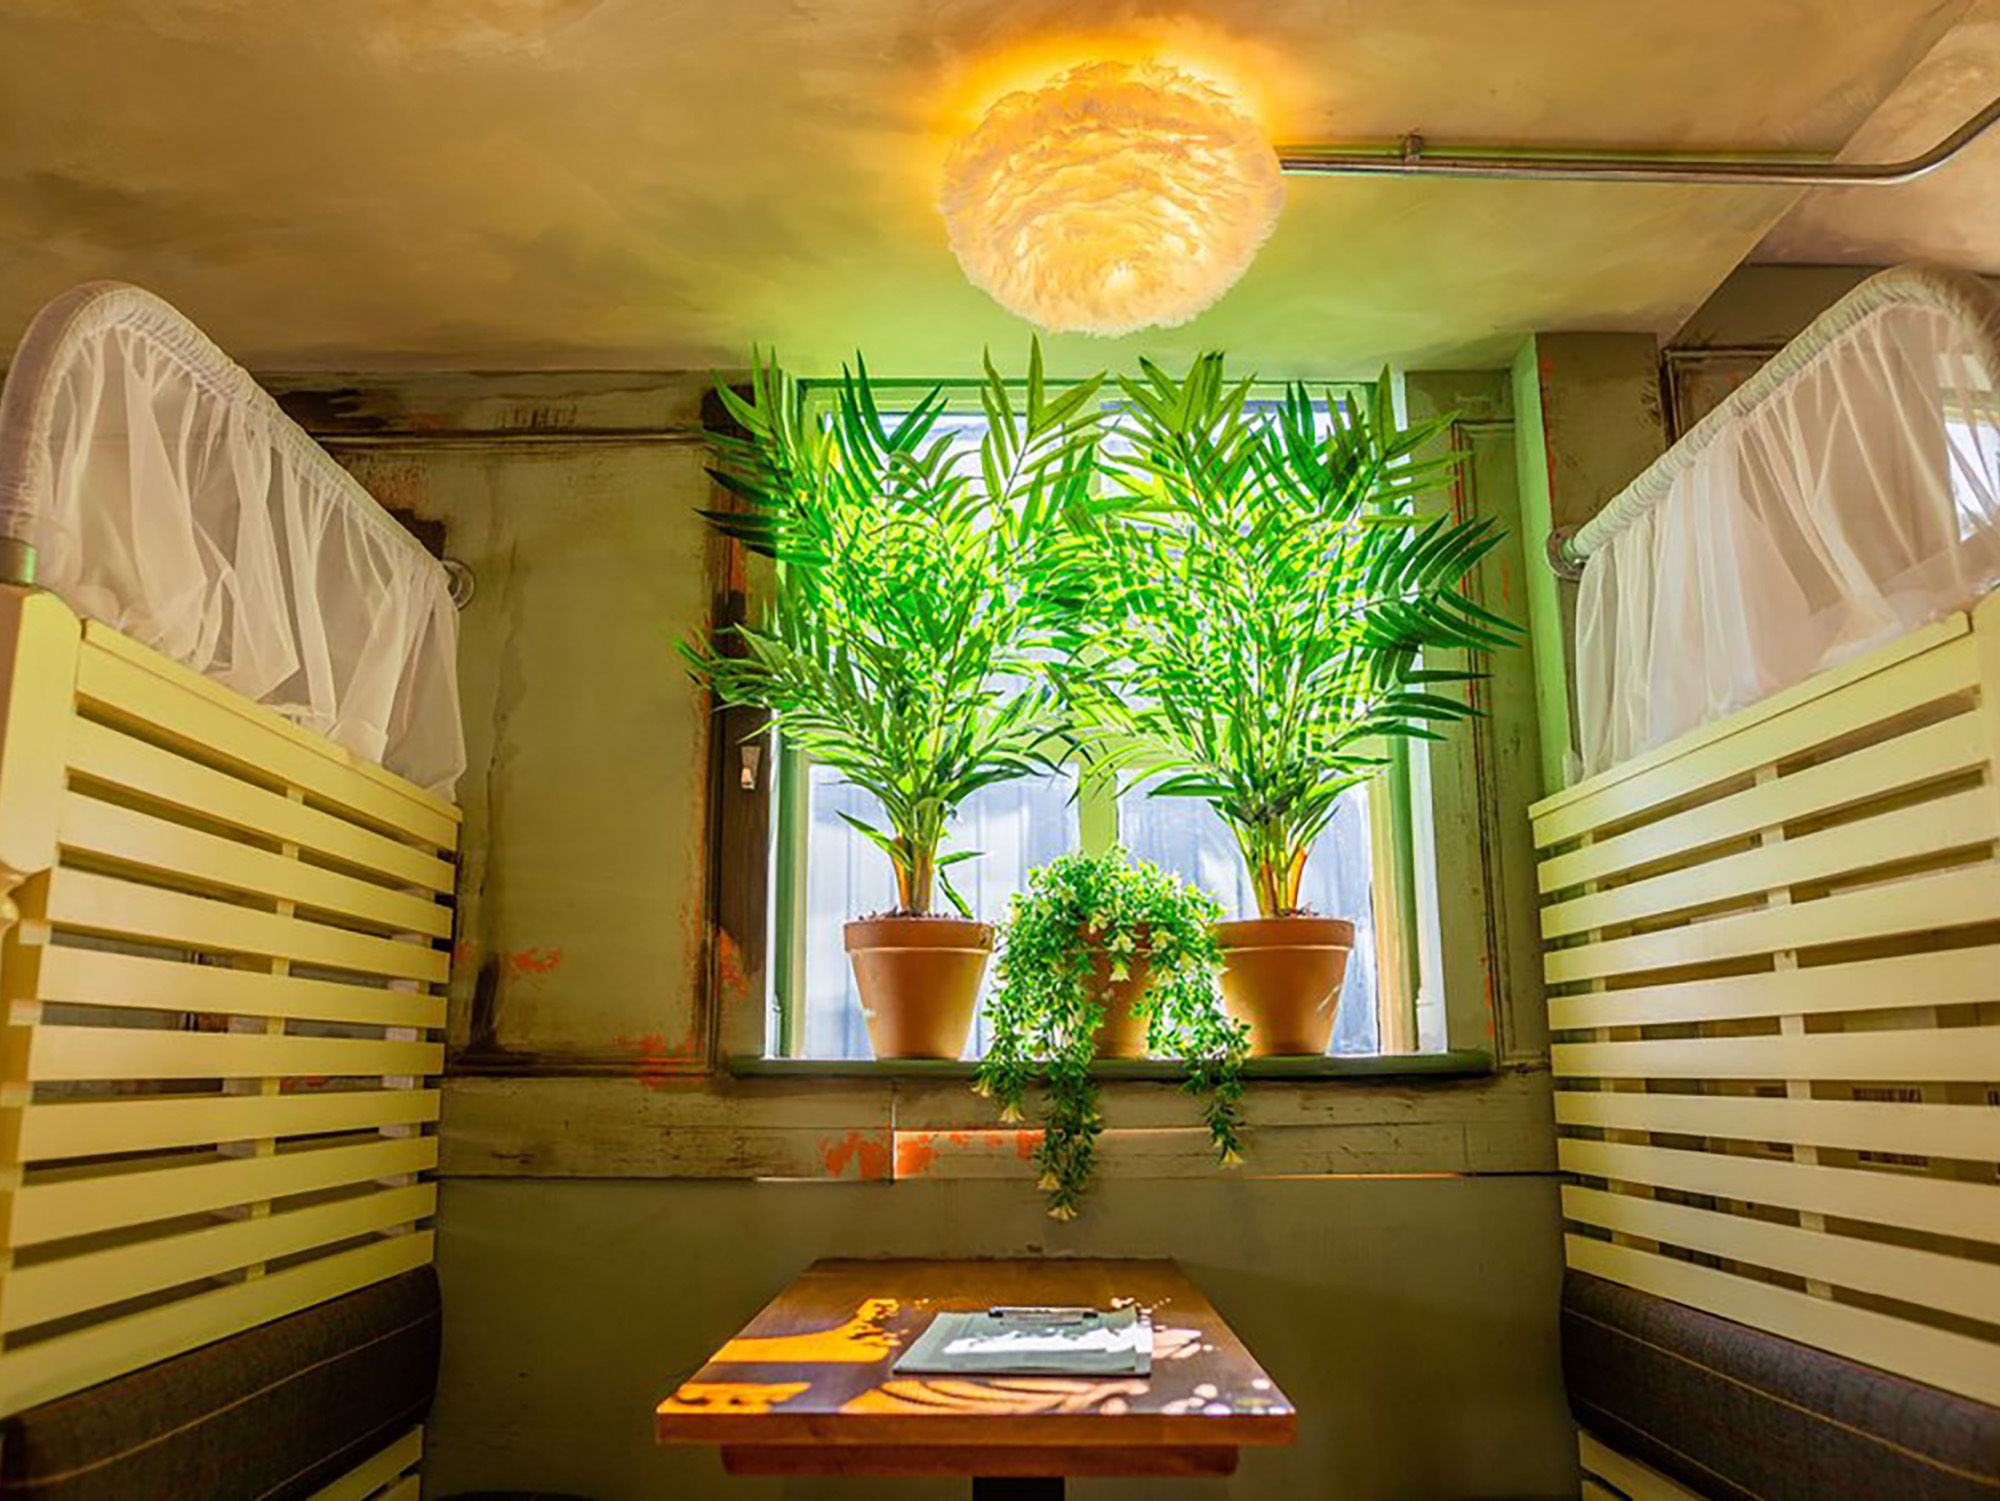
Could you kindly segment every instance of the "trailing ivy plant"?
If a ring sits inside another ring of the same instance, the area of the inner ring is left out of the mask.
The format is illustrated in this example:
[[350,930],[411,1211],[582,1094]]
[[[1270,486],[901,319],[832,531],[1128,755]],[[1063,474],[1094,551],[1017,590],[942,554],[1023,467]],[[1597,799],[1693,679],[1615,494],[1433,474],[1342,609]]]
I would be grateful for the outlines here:
[[1108,956],[1110,981],[1125,981],[1141,961],[1149,967],[1146,988],[1133,1007],[1145,1022],[1148,1051],[1185,1061],[1187,1090],[1203,1100],[1205,1122],[1222,1165],[1241,1161],[1240,1068],[1248,1047],[1247,1027],[1221,1012],[1214,982],[1222,961],[1212,925],[1223,915],[1215,897],[1115,848],[1103,855],[1066,855],[1032,873],[1028,891],[1013,896],[999,954],[997,984],[984,1007],[992,1036],[974,1088],[998,1102],[1005,1120],[1020,1120],[1028,1089],[1038,1081],[1046,1086],[1041,1142],[1036,1159],[1052,1218],[1073,1219],[1092,1174],[1096,1139],[1102,1127],[1092,1069],[1105,1010],[1093,971],[1093,949]]
[[976,455],[953,439],[943,389],[933,389],[893,422],[880,411],[864,362],[844,371],[829,412],[812,410],[774,364],[755,359],[748,397],[719,384],[718,394],[741,432],[710,434],[719,462],[710,474],[738,500],[738,508],[704,513],[721,532],[778,564],[775,599],[761,618],[682,649],[693,671],[724,703],[766,708],[784,739],[876,797],[884,824],[847,818],[894,866],[898,915],[929,915],[938,884],[961,914],[970,915],[945,872],[976,852],[939,853],[950,819],[965,798],[984,787],[1053,768],[1063,719],[1042,667],[1071,614],[1078,572],[1064,561],[1077,542],[1079,513],[1091,506],[1098,429],[1097,378],[1054,392],[1045,383],[1039,344],[1032,346],[1026,388],[1013,394],[988,359],[980,399],[986,424]]
[[1456,458],[1440,444],[1450,418],[1403,427],[1390,410],[1386,376],[1366,399],[1314,401],[1304,384],[1291,385],[1275,405],[1251,402],[1252,382],[1228,380],[1220,354],[1205,355],[1181,378],[1143,361],[1140,377],[1120,380],[1124,407],[1109,460],[1123,509],[1086,518],[1096,529],[1087,566],[1106,629],[1070,636],[1069,687],[1082,714],[1084,742],[1114,774],[1162,777],[1153,794],[1204,798],[1235,836],[1263,917],[1296,913],[1305,861],[1345,791],[1378,773],[1393,738],[1440,739],[1438,727],[1474,712],[1461,697],[1439,691],[1478,679],[1471,653],[1514,643],[1518,631],[1467,594],[1465,576],[1501,537],[1488,520],[1459,521],[1445,507],[1420,515],[1420,503],[1449,486]]

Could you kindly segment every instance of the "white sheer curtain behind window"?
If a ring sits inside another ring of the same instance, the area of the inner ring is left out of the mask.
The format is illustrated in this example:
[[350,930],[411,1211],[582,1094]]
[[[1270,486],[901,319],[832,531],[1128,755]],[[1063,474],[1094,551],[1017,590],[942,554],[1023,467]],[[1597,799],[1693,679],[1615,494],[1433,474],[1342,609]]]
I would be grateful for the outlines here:
[[[872,1055],[842,934],[846,920],[896,906],[894,881],[887,857],[841,818],[843,812],[880,826],[883,818],[877,800],[826,767],[810,768],[805,913],[799,929],[804,949],[805,1056],[820,1058],[866,1058]],[[978,850],[980,858],[952,865],[948,874],[979,920],[997,924],[1005,920],[1009,896],[1027,888],[1029,873],[1077,847],[1079,830],[1071,776],[1028,778],[981,789],[960,806],[943,851]],[[968,1056],[982,1057],[989,1039],[983,1006],[976,1022]]]
[[[1345,792],[1307,861],[1301,888],[1301,904],[1312,912],[1353,922],[1356,940],[1343,983],[1330,1050],[1333,1054],[1372,1054],[1380,1051],[1369,812],[1366,786]],[[1150,861],[1218,896],[1228,919],[1255,917],[1258,910],[1244,858],[1225,824],[1206,803],[1190,798],[1147,796],[1148,782],[1141,782],[1120,798],[1119,821],[1122,839],[1132,856]]]
[[1587,559],[1578,603],[1577,682],[1580,745],[1585,775],[1601,770],[1973,602],[2000,581],[2000,302],[1974,279],[1908,267],[1870,280],[1825,316],[1677,444],[1576,539]]
[[136,288],[97,282],[64,295],[38,316],[10,370],[0,409],[0,535],[33,545],[38,581],[85,617],[99,620],[431,790],[449,795],[465,764],[456,680],[457,620],[445,571],[244,373],[169,305]]

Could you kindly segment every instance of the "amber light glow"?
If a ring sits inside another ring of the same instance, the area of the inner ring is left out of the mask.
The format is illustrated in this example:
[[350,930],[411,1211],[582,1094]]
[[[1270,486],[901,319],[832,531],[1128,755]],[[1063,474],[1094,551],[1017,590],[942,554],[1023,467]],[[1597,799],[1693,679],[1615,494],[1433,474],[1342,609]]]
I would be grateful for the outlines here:
[[1007,94],[952,151],[946,165],[940,204],[952,247],[968,277],[1011,311],[1045,329],[1119,336],[1147,326],[1182,324],[1213,303],[1243,274],[1274,226],[1284,197],[1276,155],[1253,121],[1217,86],[1161,62],[1101,62],[1073,68],[1037,89]]

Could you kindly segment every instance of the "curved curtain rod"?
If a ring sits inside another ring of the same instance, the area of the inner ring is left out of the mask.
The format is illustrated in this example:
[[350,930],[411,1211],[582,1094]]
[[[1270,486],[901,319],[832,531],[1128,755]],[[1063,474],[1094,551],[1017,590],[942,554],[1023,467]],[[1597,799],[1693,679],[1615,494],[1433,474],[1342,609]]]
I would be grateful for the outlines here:
[[1714,154],[1649,151],[1590,153],[1522,147],[1432,147],[1420,133],[1410,133],[1393,145],[1354,146],[1288,145],[1277,148],[1282,172],[1305,175],[1347,175],[1756,186],[1868,186],[1907,183],[1938,169],[2000,121],[2000,99],[1995,99],[1924,153],[1900,161],[1869,163],[1802,160],[1796,155],[1765,153]]
[[104,280],[81,284],[55,298],[36,315],[15,352],[0,399],[0,584],[33,584],[37,553],[28,528],[49,485],[50,443],[56,394],[70,362],[105,328],[121,325],[140,328],[177,360],[190,377],[218,400],[248,409],[265,425],[272,443],[301,461],[398,546],[407,548],[444,574],[455,601],[470,590],[385,511],[366,489],[285,413],[256,381],[178,310],[157,295],[123,282]]
[[1789,384],[1827,346],[1869,318],[1895,306],[1917,306],[1945,314],[1969,331],[1982,350],[1988,370],[2000,379],[2000,295],[1976,275],[1916,263],[1888,269],[1868,278],[1831,306],[1697,423],[1571,536],[1552,535],[1549,545],[1549,563],[1562,577],[1579,578],[1582,564],[1666,496],[1672,484],[1729,425]]

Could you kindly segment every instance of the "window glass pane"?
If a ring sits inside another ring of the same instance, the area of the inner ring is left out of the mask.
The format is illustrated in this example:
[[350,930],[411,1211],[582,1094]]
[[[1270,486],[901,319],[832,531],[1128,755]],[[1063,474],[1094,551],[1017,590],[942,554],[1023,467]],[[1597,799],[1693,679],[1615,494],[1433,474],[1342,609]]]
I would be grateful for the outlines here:
[[[805,918],[797,930],[804,947],[805,1056],[824,1058],[864,1058],[872,1056],[842,935],[846,921],[894,907],[896,885],[886,856],[840,817],[844,812],[881,827],[878,802],[824,766],[810,768]],[[996,924],[1004,920],[1010,895],[1025,888],[1029,872],[1078,846],[1078,823],[1070,776],[1028,779],[981,789],[960,809],[943,852],[979,850],[982,856],[950,867],[951,880],[979,919]],[[974,1029],[969,1057],[983,1054],[988,1039],[983,1012]]]
[[[1353,921],[1356,935],[1341,995],[1330,1051],[1336,1054],[1379,1052],[1379,1037],[1367,790],[1364,785],[1347,791],[1307,863],[1301,890],[1301,904],[1314,912]],[[1232,834],[1205,802],[1189,798],[1148,796],[1143,781],[1120,798],[1119,818],[1121,841],[1133,856],[1154,862],[1217,895],[1230,919],[1256,916],[1256,905],[1247,870]]]
[[1945,425],[1952,488],[1958,520],[1960,541],[1967,541],[2000,524],[2000,430],[1989,413],[1977,413],[1965,419],[1948,419]]

